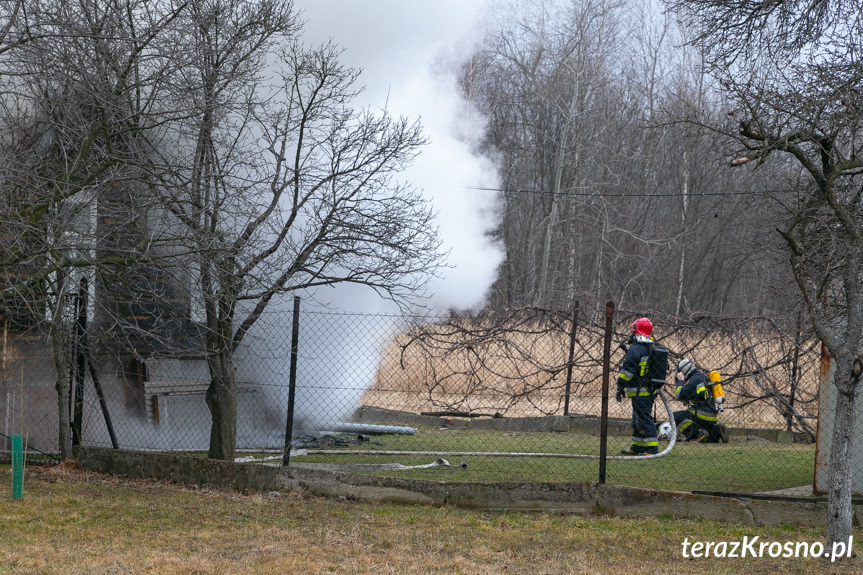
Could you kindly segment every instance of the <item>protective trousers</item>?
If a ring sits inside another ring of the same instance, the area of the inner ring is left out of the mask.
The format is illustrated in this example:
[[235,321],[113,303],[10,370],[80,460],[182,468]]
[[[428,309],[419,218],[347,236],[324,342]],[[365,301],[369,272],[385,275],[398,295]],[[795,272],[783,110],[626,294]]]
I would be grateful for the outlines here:
[[717,420],[717,413],[713,408],[707,405],[698,405],[696,406],[690,406],[687,411],[677,411],[673,413],[678,432],[688,441],[699,439],[701,433],[707,432],[712,442],[718,442],[720,439]]
[[647,396],[642,396],[632,397],[632,442],[631,451],[638,453],[642,453],[653,454],[658,453],[658,441],[656,424],[652,413],[655,396],[652,394]]

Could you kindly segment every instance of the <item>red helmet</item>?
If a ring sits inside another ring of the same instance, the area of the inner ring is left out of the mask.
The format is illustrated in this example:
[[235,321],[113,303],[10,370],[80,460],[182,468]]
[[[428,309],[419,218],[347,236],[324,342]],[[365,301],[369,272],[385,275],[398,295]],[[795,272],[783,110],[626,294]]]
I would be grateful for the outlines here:
[[632,325],[632,335],[641,335],[645,336],[650,337],[652,333],[653,325],[651,321],[646,317],[641,317],[635,321]]

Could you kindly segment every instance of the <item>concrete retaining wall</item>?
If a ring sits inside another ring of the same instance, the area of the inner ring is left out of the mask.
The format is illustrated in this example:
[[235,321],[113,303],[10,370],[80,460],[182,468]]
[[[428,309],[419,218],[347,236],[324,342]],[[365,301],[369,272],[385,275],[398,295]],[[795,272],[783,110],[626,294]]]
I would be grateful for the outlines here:
[[[354,413],[352,421],[360,423],[376,423],[418,426],[465,428],[514,432],[567,432],[599,436],[601,419],[597,416],[585,415],[552,416],[516,418],[504,417],[446,417],[427,415],[363,406]],[[780,443],[790,443],[807,439],[784,430],[755,428],[728,428],[731,440],[759,439]],[[608,418],[608,434],[614,436],[629,436],[631,432],[631,420],[627,418]]]
[[[786,525],[823,526],[826,522],[826,502],[805,498],[774,500],[743,496],[727,497],[592,483],[535,483],[501,482],[467,483],[376,476],[348,471],[315,468],[298,464],[284,467],[217,461],[173,454],[133,452],[96,448],[80,448],[79,462],[87,470],[135,478],[157,478],[187,484],[242,491],[265,492],[297,490],[324,497],[339,497],[374,503],[392,502],[483,509],[534,510],[641,517],[666,516],[708,519],[743,525]],[[855,520],[858,525],[863,518],[863,506],[855,506]]]
[[242,464],[174,454],[162,453],[125,451],[102,448],[80,447],[78,451],[78,459],[84,469],[133,478],[154,478],[172,481],[188,485],[203,485],[240,491],[266,492],[280,487],[280,468],[271,466]]

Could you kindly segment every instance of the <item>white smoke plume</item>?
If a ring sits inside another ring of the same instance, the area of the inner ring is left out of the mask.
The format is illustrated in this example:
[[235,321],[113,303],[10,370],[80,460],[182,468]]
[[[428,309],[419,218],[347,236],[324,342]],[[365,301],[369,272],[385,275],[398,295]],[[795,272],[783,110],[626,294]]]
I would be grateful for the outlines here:
[[[460,97],[456,87],[453,54],[464,54],[475,33],[482,3],[451,0],[421,3],[398,0],[355,1],[349,0],[297,0],[297,5],[305,17],[304,42],[314,45],[332,40],[345,49],[342,59],[346,64],[364,69],[359,82],[367,88],[355,105],[420,120],[431,143],[423,148],[414,166],[401,176],[424,193],[433,205],[445,250],[449,252],[448,266],[430,286],[431,296],[426,305],[433,311],[481,307],[502,256],[488,237],[492,213],[492,195],[477,188],[497,188],[497,176],[491,160],[473,153],[471,141],[482,125],[481,120]],[[395,306],[364,286],[342,285],[332,289],[323,289],[302,300],[294,429],[327,429],[328,425],[351,416],[374,379],[383,346],[401,325],[391,317],[368,315],[396,313]],[[248,370],[249,378],[264,383],[284,409],[286,402],[288,330],[291,303],[285,297],[260,322],[238,364]],[[358,316],[339,316],[338,320],[325,315],[328,310],[362,314]]]
[[[486,234],[492,225],[492,195],[476,188],[497,188],[497,177],[492,161],[473,153],[470,142],[481,127],[481,118],[470,110],[457,92],[452,64],[457,56],[466,52],[478,31],[484,3],[447,0],[432,2],[405,2],[401,0],[376,0],[370,3],[351,0],[298,0],[296,4],[306,21],[304,39],[309,44],[319,44],[331,39],[345,49],[341,59],[349,65],[364,69],[359,82],[367,88],[356,105],[378,109],[386,107],[391,115],[420,119],[430,140],[413,167],[403,174],[404,179],[421,189],[433,203],[450,267],[444,270],[441,278],[433,281],[429,305],[434,308],[471,308],[481,305],[503,255]],[[349,288],[327,297],[338,306],[355,311],[384,308],[391,309],[374,294],[365,297],[356,290]]]

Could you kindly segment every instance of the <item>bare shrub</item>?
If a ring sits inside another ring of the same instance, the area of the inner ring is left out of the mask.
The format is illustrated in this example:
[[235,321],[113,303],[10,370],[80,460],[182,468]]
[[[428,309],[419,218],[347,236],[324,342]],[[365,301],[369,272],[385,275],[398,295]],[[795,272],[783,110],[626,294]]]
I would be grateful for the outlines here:
[[[576,326],[573,357],[569,360],[569,344],[573,326],[570,315],[532,308],[505,313],[490,313],[475,317],[450,317],[417,324],[393,339],[385,350],[373,385],[363,394],[364,405],[414,412],[472,416],[482,415],[520,417],[562,415],[569,376],[569,415],[600,416],[601,408],[603,328],[591,321]],[[727,406],[722,417],[731,426],[784,428],[814,437],[812,422],[816,416],[819,347],[812,337],[796,329],[789,335],[773,322],[761,319],[731,320],[699,317],[686,322],[657,320],[654,336],[673,351],[666,393],[673,396],[673,367],[681,357],[688,357],[705,372],[716,370],[722,374]],[[622,343],[628,334],[632,314],[622,314],[617,319],[613,340]],[[617,363],[623,358],[622,348],[613,346],[609,381],[613,394]],[[629,404],[609,402],[610,417],[629,417]]]

